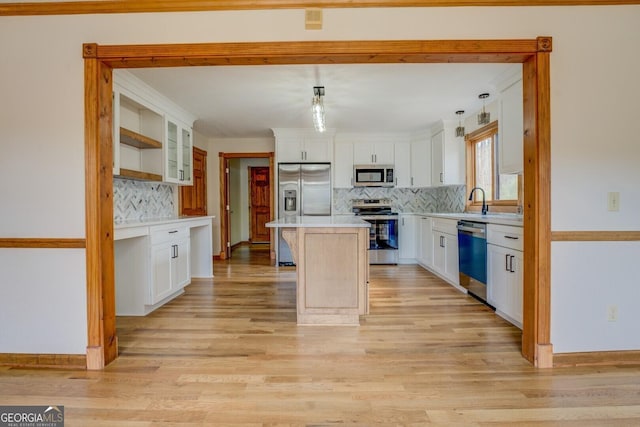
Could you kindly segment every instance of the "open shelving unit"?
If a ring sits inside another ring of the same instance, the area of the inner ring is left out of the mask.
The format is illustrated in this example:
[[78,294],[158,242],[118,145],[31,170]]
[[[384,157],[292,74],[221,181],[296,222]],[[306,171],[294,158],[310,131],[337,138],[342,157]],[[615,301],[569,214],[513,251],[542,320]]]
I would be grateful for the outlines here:
[[[140,150],[157,149],[162,149],[162,143],[154,139],[122,127],[120,127],[120,143]],[[120,167],[118,176],[125,178],[150,181],[163,181],[163,175],[159,174],[148,172]]]

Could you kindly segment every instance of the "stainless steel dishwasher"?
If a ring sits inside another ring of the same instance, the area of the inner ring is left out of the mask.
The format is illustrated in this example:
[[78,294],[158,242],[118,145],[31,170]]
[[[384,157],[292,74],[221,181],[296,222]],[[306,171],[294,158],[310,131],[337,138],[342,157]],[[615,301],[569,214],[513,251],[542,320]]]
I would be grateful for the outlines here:
[[487,256],[486,223],[461,220],[457,223],[458,237],[459,259],[459,277],[460,285],[467,289],[469,294],[488,305],[487,300]]

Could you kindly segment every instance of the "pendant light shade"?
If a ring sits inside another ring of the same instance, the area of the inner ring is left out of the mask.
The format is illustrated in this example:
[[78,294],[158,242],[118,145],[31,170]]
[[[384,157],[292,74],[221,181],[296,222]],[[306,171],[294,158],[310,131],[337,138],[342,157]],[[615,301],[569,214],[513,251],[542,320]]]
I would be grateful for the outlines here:
[[456,116],[457,114],[459,118],[458,122],[458,125],[455,130],[456,136],[457,137],[464,137],[465,135],[465,129],[463,125],[462,124],[462,115],[464,114],[464,110],[460,110],[456,111]]
[[314,96],[312,100],[312,116],[315,130],[319,132],[323,132],[326,130],[325,123],[325,116],[322,96],[323,97],[325,93],[325,88],[322,86],[317,86],[313,88]]
[[479,98],[483,100],[483,104],[482,111],[478,114],[477,119],[478,126],[479,125],[486,125],[490,123],[490,113],[486,112],[485,109],[485,100],[489,97],[489,93],[483,93],[479,95]]

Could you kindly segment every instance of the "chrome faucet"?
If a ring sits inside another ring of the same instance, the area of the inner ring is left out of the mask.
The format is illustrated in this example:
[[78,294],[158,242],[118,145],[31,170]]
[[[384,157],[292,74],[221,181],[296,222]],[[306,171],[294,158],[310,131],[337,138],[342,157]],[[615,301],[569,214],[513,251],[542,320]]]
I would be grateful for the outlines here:
[[480,190],[482,193],[482,207],[481,211],[482,215],[486,215],[488,210],[488,206],[486,204],[485,195],[485,191],[480,187],[475,187],[471,190],[468,201],[472,201],[473,199],[473,194],[475,190]]

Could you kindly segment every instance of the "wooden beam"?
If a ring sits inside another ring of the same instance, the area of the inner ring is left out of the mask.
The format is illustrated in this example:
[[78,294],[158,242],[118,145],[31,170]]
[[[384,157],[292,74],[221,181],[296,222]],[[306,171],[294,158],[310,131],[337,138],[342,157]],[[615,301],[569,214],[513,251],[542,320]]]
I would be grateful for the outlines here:
[[537,52],[538,46],[536,40],[508,39],[510,40],[436,40],[360,41],[338,42],[329,41],[238,43],[215,43],[160,45],[125,45],[97,46],[95,56],[114,68],[165,67],[217,65],[257,65],[359,63],[498,63],[521,63]]
[[473,0],[313,0],[166,0],[162,1],[150,0],[107,0],[103,1],[94,0],[90,1],[61,1],[0,3],[0,16],[46,15],[95,14],[126,13],[159,12],[183,12],[239,10],[291,9],[320,8],[355,8],[388,7],[485,7],[496,6],[500,7],[509,6],[572,6],[595,5],[627,5],[640,4],[640,0]]

